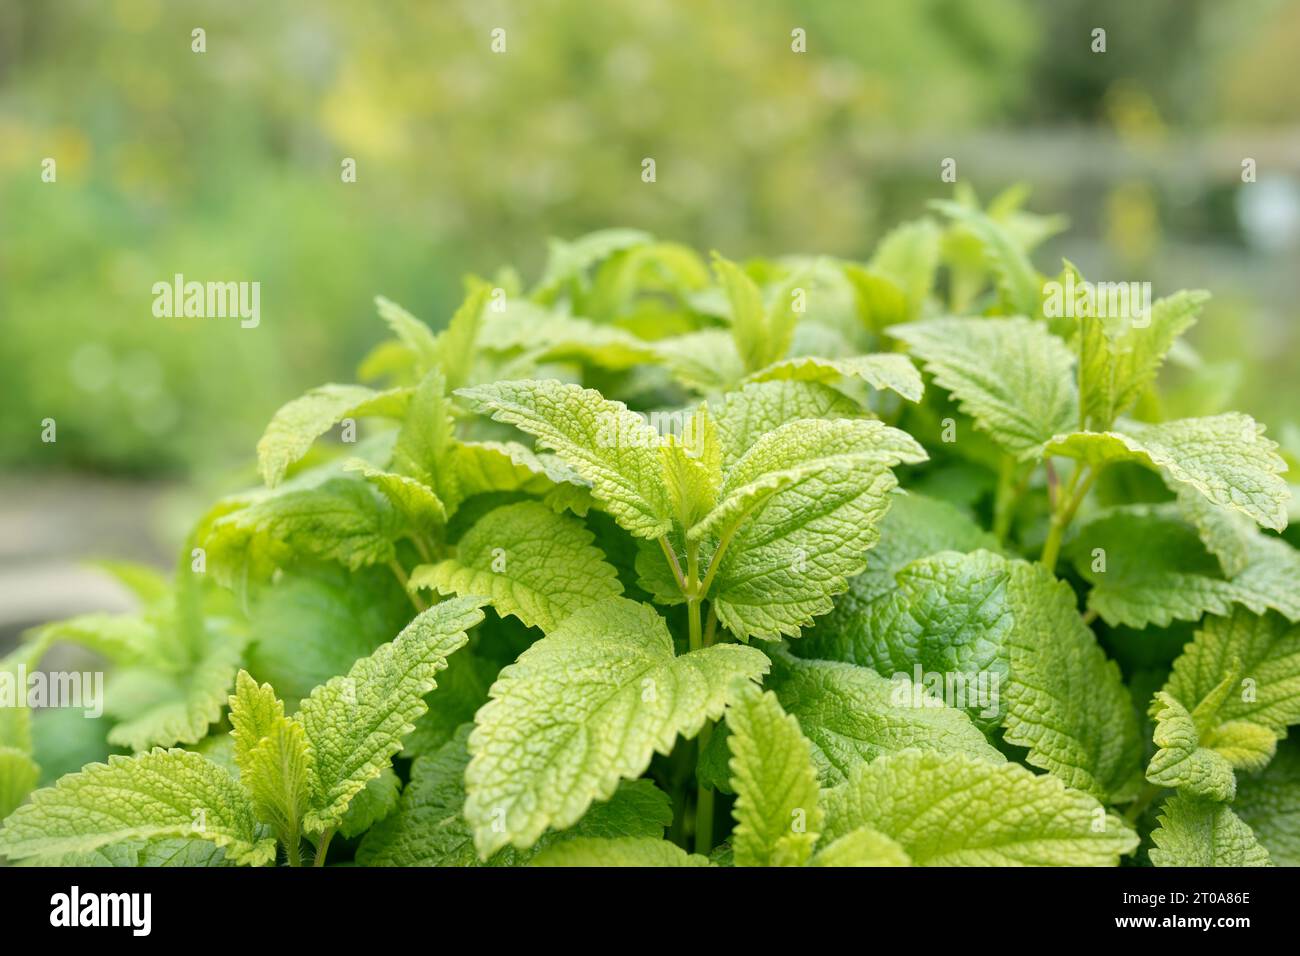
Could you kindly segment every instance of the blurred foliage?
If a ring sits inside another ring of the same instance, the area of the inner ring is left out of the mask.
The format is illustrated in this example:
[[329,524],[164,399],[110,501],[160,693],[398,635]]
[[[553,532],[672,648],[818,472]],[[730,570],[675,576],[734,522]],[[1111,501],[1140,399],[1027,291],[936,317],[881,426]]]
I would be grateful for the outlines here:
[[[157,0],[0,0],[0,463],[144,472],[219,469],[243,454],[269,411],[313,381],[345,377],[376,338],[371,298],[382,293],[440,328],[462,295],[458,276],[511,260],[531,275],[541,264],[542,239],[619,223],[741,258],[764,249],[861,257],[891,221],[916,213],[939,190],[936,159],[887,155],[895,143],[1025,126],[1095,124],[1141,146],[1175,131],[1232,121],[1296,124],[1294,48],[1300,40],[1300,2],[1167,2],[984,0],[652,3],[511,2],[281,3],[244,7],[204,0],[179,5]],[[1146,268],[1162,253],[1162,222],[1241,244],[1231,203],[1206,190],[1190,198],[1140,178],[1077,210],[1075,230],[1102,236],[1123,268]],[[178,273],[195,280],[260,281],[262,324],[252,331],[222,319],[154,319],[151,286]],[[1026,175],[1015,162],[965,172],[989,190]],[[1109,29],[1108,54],[1093,56],[1086,37],[1096,23]],[[43,418],[58,421],[58,444],[38,443]],[[42,158],[57,158],[57,184],[40,181]],[[791,53],[791,30],[807,30],[807,55]],[[357,160],[357,183],[340,182],[343,158]],[[656,159],[657,183],[640,181],[643,158]],[[493,28],[506,29],[506,54],[490,51]],[[206,29],[206,53],[191,52],[192,28]],[[1237,326],[1236,353],[1260,343]],[[1229,321],[1253,322],[1250,300]],[[1071,199],[1046,189],[1046,206]]]

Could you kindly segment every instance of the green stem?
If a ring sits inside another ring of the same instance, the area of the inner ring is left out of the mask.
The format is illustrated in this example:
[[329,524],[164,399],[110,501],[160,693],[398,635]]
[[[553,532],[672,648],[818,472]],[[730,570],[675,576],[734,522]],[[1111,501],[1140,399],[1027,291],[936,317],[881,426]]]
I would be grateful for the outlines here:
[[301,867],[301,857],[300,840],[295,832],[294,838],[285,842],[286,857],[288,865],[292,867]]
[[718,621],[715,604],[710,602],[703,640],[703,646],[708,647],[714,643]]
[[[712,789],[702,786],[698,789],[695,819],[694,848],[696,853],[707,856],[713,848],[714,793]],[[711,734],[711,727],[707,722],[698,736],[698,754],[702,755],[707,747]]]
[[680,563],[673,549],[666,536],[661,536],[658,540],[669,564],[675,579],[680,589],[685,594],[687,590],[687,584],[681,568]]
[[313,865],[321,868],[324,864],[329,845],[336,830],[330,829],[324,832],[320,839],[315,856]]
[[1087,478],[1080,481],[1086,466],[1080,463],[1075,469],[1060,497],[1059,506],[1052,516],[1049,531],[1040,560],[1042,564],[1051,570],[1055,569],[1064,534],[1075,514],[1091,487],[1097,475],[1097,471],[1089,471]]
[[409,575],[395,558],[389,560],[388,565],[410,599],[417,612],[424,612],[428,607],[418,595],[409,589]]

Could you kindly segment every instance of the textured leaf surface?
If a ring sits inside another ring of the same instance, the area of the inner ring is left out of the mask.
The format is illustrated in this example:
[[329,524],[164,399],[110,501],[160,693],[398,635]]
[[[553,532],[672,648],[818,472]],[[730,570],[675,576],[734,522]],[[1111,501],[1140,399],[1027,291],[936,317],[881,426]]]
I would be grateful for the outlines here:
[[1200,291],[1183,291],[1153,303],[1145,322],[1135,317],[1099,318],[1095,304],[1080,317],[1081,334],[1080,385],[1082,411],[1090,428],[1100,430],[1108,428],[1116,416],[1130,408],[1153,382],[1166,354],[1177,338],[1192,325],[1208,294]]
[[1022,457],[1034,452],[1051,437],[1078,425],[1078,402],[1074,387],[1073,358],[1066,344],[1051,334],[1043,324],[1024,319],[947,319],[928,320],[892,327],[889,334],[904,341],[921,360],[937,384],[951,393],[964,413],[1006,450]]
[[889,591],[868,579],[856,593],[860,602],[839,617],[837,629],[817,632],[808,650],[796,644],[801,656],[831,655],[873,668],[880,674],[935,679],[941,692],[984,726],[1002,719],[1008,741],[1029,748],[1028,762],[1052,771],[1075,788],[1103,797],[1125,789],[1137,772],[1139,742],[1135,717],[1116,664],[1108,661],[1079,617],[1070,588],[1039,566],[982,551],[965,554],[944,552],[912,562],[894,576],[895,588]]
[[746,385],[738,391],[728,394],[716,411],[715,417],[722,445],[724,468],[728,468],[747,452],[763,435],[791,422],[806,419],[850,419],[862,417],[862,410],[853,400],[829,386],[814,382],[786,381],[773,381]]
[[1243,775],[1239,781],[1237,797],[1232,809],[1254,832],[1258,840],[1267,850],[1272,861],[1279,866],[1300,866],[1300,742],[1293,739],[1280,745],[1275,759],[1262,774]]
[[1272,865],[1267,850],[1260,845],[1249,827],[1230,809],[1222,803],[1178,794],[1172,797],[1165,803],[1159,818],[1160,826],[1150,834],[1155,845],[1148,853],[1153,865],[1159,867],[1252,867]]
[[749,380],[757,382],[780,380],[810,381],[831,384],[842,379],[857,379],[878,390],[890,390],[911,401],[919,401],[923,393],[923,382],[919,372],[908,357],[900,353],[883,353],[836,359],[807,356],[788,359],[773,364],[751,375]]
[[1241,680],[1216,708],[1218,722],[1248,721],[1270,730],[1278,738],[1286,736],[1288,726],[1300,722],[1300,625],[1291,624],[1275,613],[1260,616],[1239,608],[1228,617],[1208,617],[1176,662],[1164,690],[1194,710],[1214,692],[1226,674],[1236,671]]
[[791,307],[790,290],[804,280],[795,278],[776,289],[770,307],[764,303],[762,293],[756,284],[739,266],[714,253],[714,267],[730,306],[732,332],[737,351],[746,369],[753,371],[763,368],[781,358],[788,352],[798,317]]
[[346,676],[336,677],[312,692],[295,718],[303,725],[313,756],[311,771],[312,806],[304,821],[307,832],[321,832],[338,824],[353,797],[390,764],[392,756],[400,750],[403,737],[413,729],[413,722],[427,709],[422,697],[436,686],[435,675],[446,666],[447,657],[467,643],[466,631],[482,620],[481,599],[457,598],[438,604],[416,617],[392,642],[380,646],[373,654],[356,662]]
[[1088,794],[1066,788],[1059,779],[1049,775],[1038,776],[1016,763],[997,764],[960,754],[906,751],[860,767],[844,784],[823,793],[827,817],[825,838],[834,841],[865,824],[896,840],[917,866],[982,866],[1019,865],[1112,866],[1137,847],[1138,837],[1113,814],[1104,817],[1104,828],[1098,828],[1101,805]]
[[433,565],[422,565],[411,571],[411,588],[431,587],[443,594],[488,595],[498,614],[517,616],[523,623],[550,632],[570,613],[622,592],[616,570],[606,562],[602,551],[593,545],[594,536],[579,520],[559,514],[539,502],[522,502],[494,509],[478,521],[458,542],[456,556]]
[[401,416],[410,395],[410,390],[401,388],[379,393],[363,386],[330,384],[317,388],[283,406],[273,416],[257,446],[260,472],[267,486],[272,488],[280,482],[289,466],[305,455],[315,440],[344,418],[370,416]]
[[[1247,546],[1245,566],[1235,576],[1224,578],[1220,562],[1206,552],[1191,527],[1162,511],[1139,506],[1112,511],[1083,526],[1067,551],[1084,577],[1093,585],[1087,601],[1111,626],[1119,624],[1140,628],[1152,624],[1164,627],[1176,620],[1198,621],[1205,613],[1228,615],[1237,603],[1257,613],[1275,609],[1291,620],[1300,620],[1300,553],[1286,543],[1254,532]],[[1104,553],[1104,571],[1093,566]]]
[[225,770],[198,754],[186,751],[158,749],[132,758],[112,756],[106,764],[91,764],[80,772],[63,777],[55,786],[34,792],[31,802],[15,811],[0,829],[0,854],[14,860],[91,852],[113,843],[157,837],[201,837],[224,848],[227,856],[236,862],[257,866],[275,860],[275,840],[259,838],[252,805],[240,786]]
[[869,826],[863,826],[849,832],[820,849],[811,862],[812,866],[827,867],[910,867],[911,861],[905,850],[894,840]]
[[707,719],[717,718],[738,684],[765,674],[769,663],[761,651],[737,645],[718,645],[675,658],[668,628],[652,607],[614,597],[577,612],[502,671],[492,690],[492,701],[479,711],[469,745],[473,757],[466,772],[468,796],[464,814],[473,826],[478,853],[485,858],[508,843],[522,849],[532,845],[547,827],[565,828],[579,820],[593,801],[611,797],[620,779],[640,776],[655,752],[668,753],[678,736],[693,737]]
[[126,715],[114,708],[107,708],[121,719],[108,733],[108,742],[140,752],[156,746],[196,743],[206,735],[209,726],[219,719],[238,670],[246,641],[240,636],[214,635],[206,652],[187,671],[177,674],[167,674],[151,670],[125,670],[114,673],[109,680],[108,693],[119,700],[133,699],[136,695],[128,691],[129,686],[145,686],[150,690],[143,708]]
[[706,857],[687,853],[676,845],[663,839],[643,838],[606,839],[585,837],[560,842],[545,849],[530,862],[532,866],[553,867],[706,867],[711,865]]
[[608,401],[596,391],[554,381],[503,382],[459,391],[475,409],[491,413],[495,420],[512,424],[535,436],[540,444],[555,451],[582,477],[591,482],[594,496],[624,528],[635,536],[651,538],[665,534],[671,527],[670,512],[658,450],[660,439],[656,430],[621,403]]
[[[414,760],[410,781],[402,794],[397,810],[367,834],[358,850],[357,859],[361,865],[394,866],[482,866],[474,847],[473,832],[462,813],[465,800],[464,772],[470,758],[465,745],[472,726],[467,724],[435,751]],[[666,826],[672,822],[672,809],[667,795],[648,780],[624,781],[609,801],[594,804],[572,828],[544,833],[533,848],[522,852],[509,846],[490,856],[486,866],[514,866],[527,861],[537,852],[557,842],[578,837],[618,838],[623,837],[661,838]]]
[[[925,451],[904,433],[874,421],[833,421],[810,420],[781,428],[758,441],[726,474],[719,511],[746,501],[752,489],[778,479],[780,490],[763,498],[733,535],[718,567],[712,594],[720,621],[738,637],[793,635],[833,607],[832,596],[848,588],[848,579],[864,570],[866,552],[879,538],[879,524],[891,502],[890,492],[897,484],[891,467],[925,460]],[[792,459],[809,463],[805,468],[785,469]]]
[[1277,444],[1263,436],[1264,428],[1247,415],[1235,412],[1209,417],[1178,420],[1155,424],[1120,419],[1114,431],[1061,434],[1051,439],[1044,448],[1044,454],[1081,459],[1096,468],[1118,461],[1133,461],[1160,472],[1173,487],[1188,486],[1216,505],[1241,511],[1264,527],[1280,531],[1286,527],[1289,491],[1280,474],[1286,470],[1286,463],[1277,453]]
[[812,762],[810,742],[801,734],[798,721],[783,711],[775,695],[752,688],[737,697],[726,710],[729,733],[731,784],[737,796],[733,809],[736,824],[730,837],[736,866],[801,866],[807,863],[819,838],[822,814],[818,802],[818,781]]
[[782,706],[796,719],[812,747],[812,760],[824,787],[842,783],[859,764],[906,749],[960,752],[995,762],[1005,760],[961,709],[946,705],[942,697],[912,682],[910,674],[898,674],[889,679],[868,668],[842,663],[798,659],[783,651],[772,652],[773,670],[765,684],[773,688]]
[[968,552],[980,549],[994,551],[998,549],[997,539],[984,531],[963,511],[944,501],[912,493],[896,495],[882,523],[880,542],[867,553],[867,570],[851,579],[848,591],[837,599],[834,610],[821,619],[792,649],[800,656],[874,666],[874,606],[897,588],[895,575],[913,561],[945,551]]
[[1222,802],[1230,801],[1236,794],[1236,782],[1232,764],[1222,754],[1201,745],[1198,730],[1192,716],[1177,700],[1165,693],[1158,693],[1153,708],[1153,715],[1156,721],[1154,740],[1158,749],[1152,758],[1146,772],[1148,781],[1161,786],[1178,789],[1186,794]]

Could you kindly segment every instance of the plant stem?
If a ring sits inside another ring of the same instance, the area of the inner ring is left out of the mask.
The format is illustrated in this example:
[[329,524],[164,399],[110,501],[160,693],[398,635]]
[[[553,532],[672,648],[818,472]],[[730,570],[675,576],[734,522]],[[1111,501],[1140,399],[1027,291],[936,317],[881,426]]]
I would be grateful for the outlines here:
[[[702,591],[699,580],[699,549],[697,544],[688,544],[687,553],[688,564],[687,575],[689,646],[691,651],[700,650],[705,644],[701,627],[701,599]],[[711,788],[699,786],[697,790],[694,843],[696,853],[708,854],[712,847],[712,833],[714,802],[714,794]],[[697,737],[697,764],[707,745],[711,734],[711,724],[706,721]],[[718,561],[715,554],[714,565]]]
[[295,834],[295,838],[285,843],[286,857],[288,865],[292,867],[301,867],[301,861],[300,840]]
[[1079,481],[1087,467],[1080,463],[1075,469],[1060,497],[1059,506],[1052,515],[1048,536],[1040,560],[1050,571],[1055,569],[1064,533],[1095,480],[1097,472],[1089,471],[1087,478]]
[[[698,790],[695,820],[694,848],[696,853],[707,856],[713,848],[714,793],[713,789],[701,786]],[[698,753],[703,755],[711,734],[711,727],[707,722],[698,736]]]
[[321,868],[324,864],[329,845],[336,830],[330,829],[324,832],[321,837],[316,852],[313,865]]
[[680,563],[673,549],[666,536],[661,536],[658,540],[667,559],[676,581],[684,595],[687,591],[687,584],[681,568]]
[[420,597],[409,588],[409,575],[395,558],[389,560],[388,565],[410,599],[418,613],[427,610],[427,606]]
[[714,642],[718,620],[714,603],[710,602],[703,640],[703,647],[710,647]]
[[1082,616],[1083,623],[1089,626],[1097,619],[1098,615],[1097,609],[1093,608],[1086,611]]

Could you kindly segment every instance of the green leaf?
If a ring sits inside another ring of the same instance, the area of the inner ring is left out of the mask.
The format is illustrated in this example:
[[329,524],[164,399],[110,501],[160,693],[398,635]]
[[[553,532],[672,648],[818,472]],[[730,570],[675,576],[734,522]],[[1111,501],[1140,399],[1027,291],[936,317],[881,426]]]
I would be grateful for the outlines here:
[[1172,695],[1158,692],[1151,713],[1157,723],[1153,739],[1158,749],[1152,758],[1145,774],[1149,782],[1165,787],[1177,788],[1184,793],[1221,802],[1231,801],[1235,795],[1236,784],[1233,766],[1224,755],[1201,745],[1197,727],[1190,713]]
[[823,786],[841,784],[859,764],[907,749],[961,752],[997,763],[1005,759],[961,710],[946,704],[943,698],[901,673],[887,679],[868,668],[828,661],[801,660],[782,650],[769,652],[774,667],[765,684],[775,690],[778,701],[798,721],[812,748],[812,760]]
[[410,618],[411,602],[387,567],[373,567],[350,573],[339,565],[297,562],[259,595],[249,617],[253,642],[247,654],[247,668],[261,680],[268,681],[287,699],[296,703],[332,677],[344,674],[358,658],[364,657],[399,631]]
[[739,637],[793,635],[833,607],[832,596],[847,589],[848,579],[864,570],[866,552],[879,538],[878,525],[891,503],[890,491],[897,485],[892,466],[923,461],[926,453],[908,434],[871,420],[811,420],[789,424],[762,438],[727,471],[718,512],[703,521],[730,545],[719,558],[711,595],[720,622]]
[[334,677],[304,700],[296,718],[304,727],[313,758],[310,775],[312,799],[304,824],[307,832],[320,833],[338,825],[353,797],[391,764],[391,757],[401,749],[403,739],[413,728],[413,722],[427,709],[422,697],[436,686],[435,675],[446,666],[447,657],[467,642],[466,631],[482,620],[481,599],[458,598],[443,602],[418,615],[392,642],[380,646],[371,656],[358,660],[345,677]]
[[859,767],[845,783],[823,793],[827,822],[823,838],[832,842],[865,825],[893,839],[919,866],[1112,866],[1138,846],[1138,836],[1090,795],[1072,790],[1052,775],[1037,776],[1019,764],[989,762],[963,754],[905,751]]
[[1239,681],[1215,708],[1216,723],[1247,721],[1269,730],[1278,740],[1286,736],[1288,726],[1300,722],[1300,625],[1291,624],[1275,613],[1259,616],[1239,608],[1227,617],[1208,617],[1176,661],[1164,690],[1195,711],[1217,690],[1226,675],[1235,673]]
[[346,838],[350,839],[363,834],[394,811],[398,805],[402,782],[391,768],[387,768],[377,777],[370,780],[364,789],[355,796],[349,806],[340,825],[339,832]]
[[1300,553],[1284,542],[1254,533],[1248,546],[1246,566],[1236,575],[1225,580],[1219,563],[1204,550],[1192,529],[1163,509],[1135,506],[1112,510],[1082,527],[1067,551],[1082,576],[1093,585],[1087,601],[1111,626],[1120,624],[1140,628],[1153,624],[1163,627],[1175,620],[1197,621],[1207,612],[1227,616],[1238,603],[1257,613],[1275,609],[1291,620],[1300,620],[1300,595],[1295,586],[1300,577]]
[[285,717],[283,704],[269,683],[259,685],[247,671],[240,670],[235,681],[235,692],[229,696],[229,719],[234,746],[233,755],[241,776],[247,774],[252,767],[251,754]]
[[1117,663],[1108,659],[1077,612],[1073,590],[1040,565],[1015,562],[1007,596],[1016,622],[1006,641],[1008,667],[1004,740],[1028,748],[1027,762],[1052,772],[1069,786],[1113,802],[1129,797],[1138,776],[1141,748],[1136,718]]
[[911,314],[906,296],[898,282],[876,271],[854,264],[845,264],[843,272],[854,293],[857,316],[862,324],[870,331],[880,333],[889,326],[904,322],[916,317]]
[[822,814],[818,802],[818,780],[812,764],[811,745],[801,733],[798,721],[784,712],[775,695],[752,686],[733,700],[727,710],[728,742],[731,752],[731,784],[737,796],[733,809],[736,825],[730,837],[736,866],[802,866],[809,861],[820,832]]
[[862,410],[853,400],[829,386],[814,382],[782,381],[749,384],[726,396],[715,415],[723,453],[723,466],[728,469],[747,452],[763,435],[793,421],[812,419],[836,420],[862,418]]
[[0,820],[4,819],[19,806],[36,787],[40,774],[40,768],[27,753],[14,747],[0,745]]
[[381,492],[415,530],[423,532],[446,523],[448,514],[446,506],[433,489],[420,480],[380,469],[360,459],[351,459],[344,463],[344,470],[358,473]]
[[411,571],[411,588],[433,588],[442,594],[488,594],[498,614],[516,616],[527,625],[550,632],[570,613],[622,592],[616,570],[605,561],[603,553],[593,545],[594,536],[579,520],[558,514],[539,502],[526,501],[500,507],[483,516],[458,542],[456,556],[432,565],[422,565]]
[[1009,313],[1024,316],[1033,316],[1038,314],[1042,281],[1030,262],[1022,247],[1005,225],[984,212],[957,202],[940,200],[931,202],[932,206],[963,225],[976,235],[982,244],[984,257],[994,273],[1003,304]]
[[188,751],[158,749],[132,758],[111,756],[106,764],[91,764],[78,773],[65,776],[53,787],[34,792],[31,801],[6,819],[0,831],[0,854],[16,861],[91,852],[114,843],[159,837],[201,837],[225,849],[226,856],[236,863],[259,866],[275,860],[276,841],[259,837],[252,804],[237,782],[226,771],[200,755]]
[[432,367],[436,360],[436,337],[432,329],[401,306],[382,296],[376,296],[374,302],[380,317],[387,325],[400,342],[415,356],[419,368],[426,369]]
[[[180,672],[164,672],[151,668],[119,670],[112,675],[108,687],[108,712],[120,721],[108,732],[108,742],[140,753],[153,747],[196,743],[206,735],[210,725],[219,720],[240,664],[247,639],[241,635],[213,634],[204,655]],[[142,701],[143,706],[126,709],[125,702],[136,703],[128,687],[148,687],[149,694]]]
[[443,374],[446,390],[454,390],[464,384],[473,366],[476,341],[479,335],[484,309],[493,288],[485,282],[476,280],[471,283],[471,287],[465,299],[452,316],[447,326],[437,337],[433,344],[432,353],[433,361]]
[[673,818],[669,798],[649,780],[623,781],[609,802],[595,803],[571,829],[544,833],[533,848],[522,852],[507,846],[482,863],[475,852],[472,829],[463,817],[465,768],[470,758],[465,744],[473,725],[466,724],[451,738],[434,751],[413,761],[410,782],[402,793],[397,810],[368,832],[357,851],[357,863],[370,866],[512,866],[527,862],[536,853],[557,842],[578,837],[618,838],[623,837],[661,838]]
[[554,381],[503,382],[459,391],[475,410],[492,413],[493,419],[514,425],[535,436],[540,444],[554,450],[584,479],[591,482],[593,495],[620,525],[636,537],[660,537],[671,528],[670,508],[663,479],[658,432],[620,402],[607,401],[596,391]]
[[818,622],[792,649],[799,656],[875,666],[874,640],[868,626],[878,612],[874,606],[897,588],[895,575],[913,561],[945,551],[968,552],[978,550],[997,551],[998,543],[996,537],[984,531],[966,513],[945,501],[913,493],[897,493],[881,525],[881,540],[867,555],[867,570],[851,579],[848,591],[837,600],[835,608]]
[[811,865],[821,867],[911,867],[911,861],[905,850],[894,840],[869,826],[863,826],[849,832],[819,850],[812,860]]
[[339,562],[351,570],[391,560],[395,554],[393,542],[399,530],[392,508],[365,481],[331,478],[314,487],[291,489],[287,486],[217,518],[209,526],[200,543],[207,549],[209,565],[220,583],[229,585],[289,563],[296,557],[307,556]]
[[1158,867],[1255,867],[1272,865],[1267,850],[1259,844],[1250,828],[1226,805],[1210,800],[1199,799],[1179,793],[1165,803],[1159,818],[1160,826],[1150,834],[1155,845],[1148,854],[1152,864]]
[[456,492],[451,500],[453,510],[465,499],[478,494],[519,491],[540,495],[562,491],[587,494],[589,486],[557,456],[549,454],[539,455],[518,442],[483,442],[459,442],[452,459]]
[[1088,427],[1098,431],[1109,428],[1115,417],[1130,408],[1153,382],[1166,354],[1179,336],[1194,323],[1201,306],[1209,298],[1208,293],[1183,291],[1153,303],[1145,322],[1140,323],[1131,317],[1111,318],[1098,317],[1096,303],[1077,305],[1081,335],[1079,377],[1082,411]]
[[576,838],[552,845],[533,858],[530,865],[544,867],[704,867],[711,865],[706,857],[687,853],[676,845],[665,840],[649,838],[622,838],[616,839]]
[[977,723],[988,724],[1000,708],[1007,741],[1029,748],[1028,762],[1060,775],[1069,785],[1101,798],[1125,791],[1137,771],[1139,743],[1135,716],[1115,664],[1107,660],[1075,609],[1073,591],[1040,566],[978,550],[968,555],[944,552],[912,562],[894,575],[895,589],[872,591],[872,582],[864,584],[865,600],[841,618],[842,631],[817,635],[807,654],[831,653],[871,667],[883,675],[904,675],[925,686],[934,681],[946,700],[963,707]]
[[1025,319],[969,319],[941,318],[891,327],[889,334],[907,343],[938,385],[952,394],[960,409],[1007,451],[1022,458],[1039,454],[1040,447],[1059,433],[1072,429],[1078,422],[1078,400],[1073,381],[1074,359],[1065,343],[1050,333],[1043,324]]
[[302,822],[309,809],[309,777],[311,758],[302,724],[282,717],[274,722],[266,736],[249,752],[241,769],[240,782],[251,797],[258,818],[269,825],[282,843],[289,845],[298,839]]
[[764,304],[762,292],[750,277],[738,266],[715,252],[713,258],[714,270],[730,304],[731,326],[736,348],[746,369],[752,372],[763,368],[784,357],[788,352],[798,317],[791,307],[790,290],[805,278],[796,275],[777,288],[770,308]]
[[836,359],[802,356],[777,362],[749,376],[748,381],[757,382],[781,380],[811,381],[832,384],[842,379],[856,379],[878,390],[890,390],[913,402],[920,401],[924,388],[921,375],[909,358],[899,353],[883,353]]
[[932,220],[922,219],[897,226],[883,237],[877,247],[869,266],[871,274],[888,277],[903,294],[904,305],[902,322],[918,318],[934,284],[940,253],[940,231]]
[[542,279],[530,296],[540,301],[550,301],[563,286],[582,277],[587,270],[619,251],[652,242],[653,236],[639,229],[613,228],[591,232],[571,241],[553,237],[548,240],[548,256]]
[[1235,412],[1204,418],[1184,419],[1156,424],[1121,420],[1113,431],[1064,434],[1052,438],[1043,448],[1044,455],[1077,458],[1097,469],[1118,461],[1133,461],[1159,472],[1175,490],[1185,486],[1202,494],[1211,504],[1245,513],[1262,526],[1280,531],[1286,527],[1289,490],[1280,475],[1288,466],[1276,452],[1277,444],[1263,436],[1264,428],[1247,415]]
[[379,393],[363,386],[330,384],[316,388],[280,408],[272,418],[257,446],[260,472],[267,486],[274,487],[282,480],[289,466],[305,455],[316,439],[343,419],[371,416],[400,417],[410,396],[410,389],[395,389]]
[[652,343],[655,358],[685,387],[699,393],[709,393],[727,390],[745,377],[746,370],[730,331],[721,329],[705,329],[659,340]]
[[738,683],[759,678],[769,668],[766,657],[755,649],[737,645],[716,645],[675,658],[668,627],[652,607],[620,598],[612,598],[574,613],[502,671],[492,690],[492,700],[479,711],[469,747],[473,757],[466,771],[466,819],[473,825],[479,856],[485,858],[508,843],[520,849],[530,847],[548,827],[564,828],[578,821],[593,801],[612,797],[619,779],[639,777],[655,752],[668,753],[678,736],[693,737],[708,719],[717,719]]
[[1275,864],[1281,866],[1300,866],[1300,743],[1293,739],[1285,742],[1278,749],[1277,756],[1262,774],[1244,775],[1239,781],[1237,797],[1232,809],[1253,831]]

